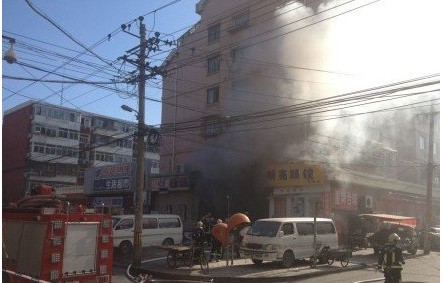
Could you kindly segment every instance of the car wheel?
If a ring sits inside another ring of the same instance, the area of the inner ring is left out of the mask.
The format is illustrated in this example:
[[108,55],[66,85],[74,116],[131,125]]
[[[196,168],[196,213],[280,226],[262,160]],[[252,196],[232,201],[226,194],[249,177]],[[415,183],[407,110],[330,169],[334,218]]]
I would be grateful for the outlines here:
[[164,246],[171,245],[175,244],[174,243],[173,239],[168,238],[164,240],[162,244]]
[[263,263],[263,260],[256,259],[252,259],[252,261],[255,265],[259,265]]
[[284,252],[282,262],[282,267],[285,268],[289,268],[294,266],[295,258],[293,252],[288,250]]
[[133,246],[131,242],[129,241],[124,241],[122,242],[121,242],[119,246],[119,250],[122,254],[126,255],[130,253],[132,250]]

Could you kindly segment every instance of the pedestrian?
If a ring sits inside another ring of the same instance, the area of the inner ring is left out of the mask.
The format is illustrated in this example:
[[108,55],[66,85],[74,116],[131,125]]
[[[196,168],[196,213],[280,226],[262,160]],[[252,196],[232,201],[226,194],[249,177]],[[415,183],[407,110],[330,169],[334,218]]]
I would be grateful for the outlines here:
[[388,243],[381,248],[379,256],[378,265],[378,269],[383,269],[385,281],[383,282],[390,283],[397,283],[402,282],[401,277],[402,265],[405,264],[401,248],[397,246],[401,238],[395,233],[393,233],[388,236]]
[[[222,245],[223,244],[219,241],[212,235],[211,242],[212,245],[210,257],[210,261],[212,261],[215,257],[215,260],[218,262],[223,256]],[[222,223],[222,220],[220,219],[219,218],[216,222],[216,224],[218,224]]]
[[204,251],[205,233],[203,227],[203,223],[200,221],[198,221],[194,230],[193,231],[192,236],[193,244],[195,248],[195,254],[196,258],[198,258],[200,254],[200,253]]

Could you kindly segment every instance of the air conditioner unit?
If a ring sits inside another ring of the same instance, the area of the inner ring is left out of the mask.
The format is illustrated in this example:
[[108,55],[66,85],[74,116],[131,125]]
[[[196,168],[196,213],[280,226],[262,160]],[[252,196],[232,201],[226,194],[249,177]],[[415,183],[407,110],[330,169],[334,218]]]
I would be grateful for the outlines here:
[[373,208],[373,197],[371,196],[365,196],[365,208]]

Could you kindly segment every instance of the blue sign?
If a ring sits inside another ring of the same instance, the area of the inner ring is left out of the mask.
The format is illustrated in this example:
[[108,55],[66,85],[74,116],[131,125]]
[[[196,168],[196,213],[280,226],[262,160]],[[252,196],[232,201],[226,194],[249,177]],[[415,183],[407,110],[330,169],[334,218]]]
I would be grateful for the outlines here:
[[129,177],[125,177],[121,178],[122,177],[118,178],[110,178],[106,179],[94,180],[94,191],[100,192],[113,191],[129,191],[130,189],[130,181]]

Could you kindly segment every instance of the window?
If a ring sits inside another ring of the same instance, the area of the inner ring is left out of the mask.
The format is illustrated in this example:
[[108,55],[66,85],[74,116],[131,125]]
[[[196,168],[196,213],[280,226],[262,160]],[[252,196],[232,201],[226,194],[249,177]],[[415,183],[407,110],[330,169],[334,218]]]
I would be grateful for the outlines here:
[[44,144],[39,143],[35,143],[34,145],[34,149],[33,151],[35,152],[44,154],[45,146]]
[[113,155],[108,153],[100,152],[95,152],[95,159],[96,161],[113,162]]
[[71,122],[78,122],[79,115],[74,113],[70,113],[69,118]]
[[87,135],[81,134],[80,137],[80,143],[88,143],[89,141],[89,136]]
[[104,121],[100,119],[96,119],[94,125],[99,128],[103,128],[104,126]]
[[221,128],[218,121],[218,120],[213,119],[215,120],[208,120],[205,122],[204,129],[205,130],[204,134],[207,136],[216,135],[220,133],[221,132]]
[[300,236],[313,235],[313,224],[311,223],[297,223],[296,226],[298,233]]
[[334,227],[332,223],[324,222],[317,222],[317,234],[331,234],[335,233],[335,231]]
[[234,16],[233,19],[233,29],[239,29],[248,26],[249,22],[249,11],[245,11],[241,13]]
[[420,150],[424,150],[425,148],[425,138],[421,136],[419,136],[419,148]]
[[174,228],[181,227],[181,223],[179,219],[177,218],[159,218],[158,220],[160,229],[161,228]]
[[216,56],[215,56],[208,58],[208,74],[211,74],[216,73],[220,71],[220,56],[218,55]]
[[208,28],[208,43],[215,42],[219,40],[220,36],[220,24],[216,24],[211,26]]
[[158,227],[157,219],[155,218],[143,218],[142,221],[142,228],[145,229],[157,229]]
[[214,88],[207,89],[207,104],[213,104],[218,102],[219,100],[219,88],[218,86],[216,87],[212,87]]
[[67,138],[68,136],[68,132],[69,130],[64,128],[60,128],[58,134],[59,137]]
[[123,219],[116,228],[115,230],[120,230],[129,229],[133,228],[133,219]]
[[294,228],[292,223],[284,223],[281,229],[283,231],[284,235],[290,235],[294,234]]

